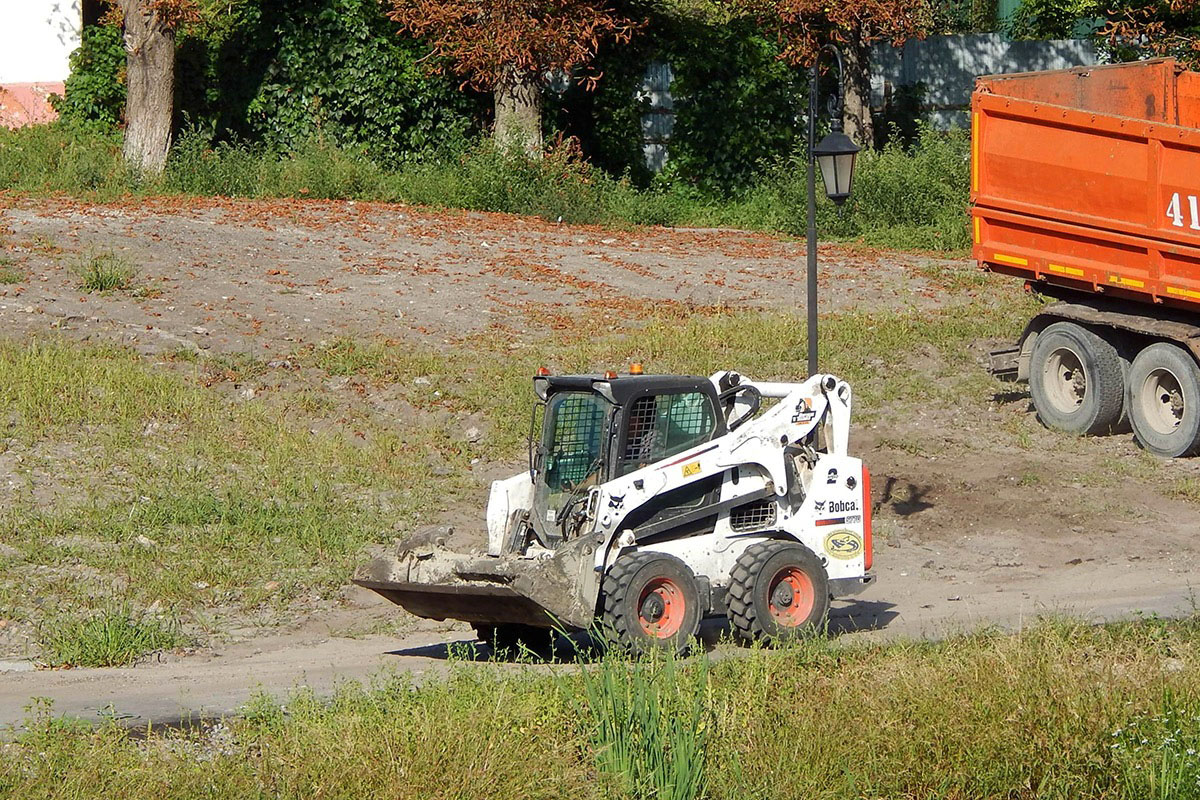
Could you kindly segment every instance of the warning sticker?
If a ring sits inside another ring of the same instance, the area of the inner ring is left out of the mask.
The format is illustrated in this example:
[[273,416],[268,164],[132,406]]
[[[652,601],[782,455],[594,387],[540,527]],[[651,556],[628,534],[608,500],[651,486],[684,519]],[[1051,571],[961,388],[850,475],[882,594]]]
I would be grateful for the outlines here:
[[682,473],[683,477],[688,477],[701,473],[701,467],[699,461],[686,464],[682,467]]

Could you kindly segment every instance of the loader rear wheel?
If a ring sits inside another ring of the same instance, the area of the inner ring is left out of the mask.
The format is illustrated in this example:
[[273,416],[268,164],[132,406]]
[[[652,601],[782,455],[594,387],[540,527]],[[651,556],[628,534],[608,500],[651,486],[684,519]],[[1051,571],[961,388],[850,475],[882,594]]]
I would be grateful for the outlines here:
[[538,655],[546,655],[553,650],[553,630],[526,624],[476,624],[474,628],[480,640],[492,649],[493,655],[515,657],[529,650]]
[[1030,392],[1039,418],[1047,427],[1079,435],[1108,433],[1118,427],[1122,418],[1124,402],[1126,367],[1115,345],[1086,328],[1072,322],[1057,322],[1050,325],[1038,335],[1033,345],[1029,370]]
[[787,640],[822,631],[828,614],[830,597],[826,571],[814,553],[799,543],[780,541],[769,541],[753,544],[738,558],[732,571],[728,597],[730,620],[738,634],[748,640]]
[[1136,356],[1130,369],[1129,396],[1130,416],[1136,438],[1143,448],[1157,455],[1169,458],[1192,455],[1200,451],[1200,372],[1191,356],[1181,348],[1171,344],[1161,342],[1150,345]]
[[645,552],[620,557],[606,575],[603,584],[604,618],[610,638],[633,654],[643,654],[656,649],[682,653],[698,630],[701,614],[699,595],[694,574],[680,559],[668,555]]

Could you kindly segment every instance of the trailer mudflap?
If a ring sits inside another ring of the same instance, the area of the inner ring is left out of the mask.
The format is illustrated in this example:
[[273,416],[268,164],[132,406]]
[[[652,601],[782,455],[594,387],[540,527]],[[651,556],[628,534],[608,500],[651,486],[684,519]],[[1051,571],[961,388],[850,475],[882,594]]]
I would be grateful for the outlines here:
[[1012,382],[1018,380],[1019,364],[1021,349],[1019,345],[991,351],[988,356],[988,370],[991,375],[1001,381]]

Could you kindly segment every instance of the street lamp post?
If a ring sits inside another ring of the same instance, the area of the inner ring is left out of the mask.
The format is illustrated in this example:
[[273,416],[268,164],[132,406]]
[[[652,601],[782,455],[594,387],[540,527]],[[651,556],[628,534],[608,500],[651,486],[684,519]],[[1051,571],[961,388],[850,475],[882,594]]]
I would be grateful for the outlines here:
[[[808,201],[807,232],[807,311],[808,375],[814,375],[818,372],[817,319],[817,245],[816,222],[816,167],[820,166],[827,196],[839,207],[849,198],[857,153],[861,150],[843,131],[843,65],[841,53],[833,44],[822,46],[818,52],[811,69],[809,89],[808,171],[807,180]],[[833,54],[837,68],[837,87],[829,105],[832,127],[831,133],[816,144],[817,120],[821,54],[826,51]]]

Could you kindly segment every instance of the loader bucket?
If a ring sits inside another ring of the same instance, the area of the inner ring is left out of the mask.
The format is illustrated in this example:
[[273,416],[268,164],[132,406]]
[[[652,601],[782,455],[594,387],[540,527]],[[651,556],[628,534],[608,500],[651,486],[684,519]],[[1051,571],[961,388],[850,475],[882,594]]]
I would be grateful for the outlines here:
[[550,628],[554,621],[551,612],[543,606],[505,586],[478,584],[425,584],[405,582],[375,581],[356,578],[353,583],[372,590],[416,616],[436,620],[455,619],[478,624],[523,624]]
[[436,620],[455,619],[476,624],[524,624],[532,626],[586,628],[591,624],[596,600],[595,582],[586,580],[592,573],[591,548],[582,539],[561,547],[549,558],[499,557],[459,554],[436,547],[402,551],[395,556],[381,556],[359,568],[352,582],[375,592],[417,616]]

